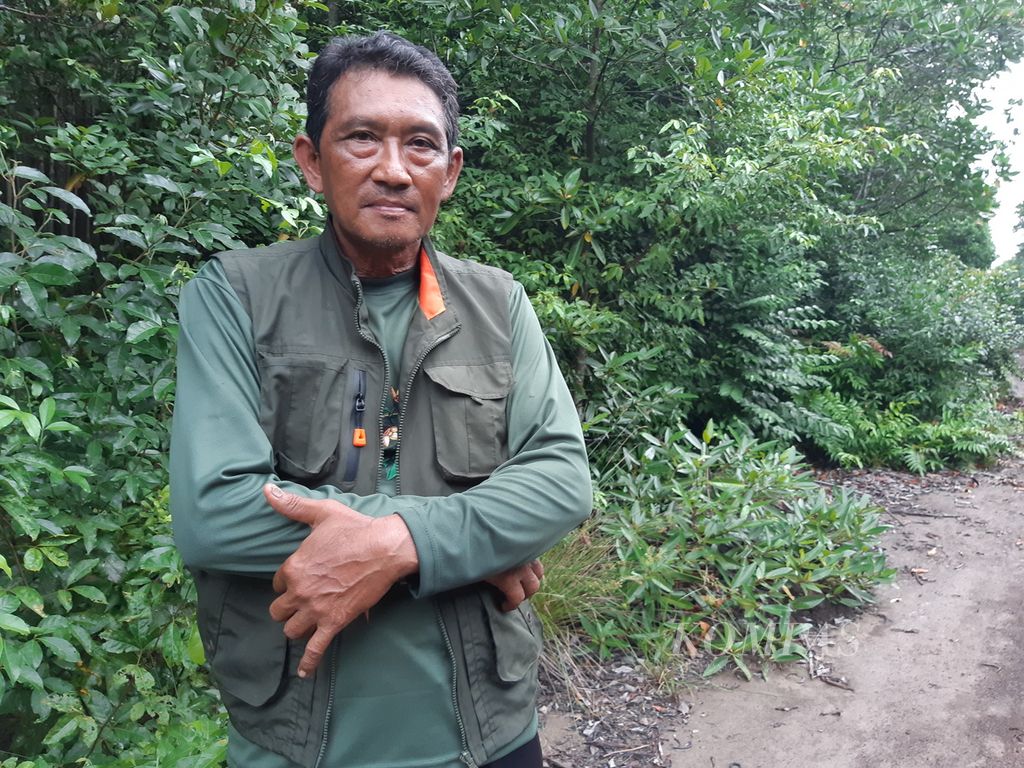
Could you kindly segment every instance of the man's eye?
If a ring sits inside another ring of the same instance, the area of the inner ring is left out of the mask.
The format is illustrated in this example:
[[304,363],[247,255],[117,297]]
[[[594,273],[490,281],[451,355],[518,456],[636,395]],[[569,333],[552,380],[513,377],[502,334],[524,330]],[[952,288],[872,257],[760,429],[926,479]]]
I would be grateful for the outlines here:
[[358,131],[349,135],[348,139],[360,142],[364,142],[373,141],[374,139],[373,135],[368,132],[364,131]]
[[436,150],[437,148],[434,142],[425,138],[415,138],[410,143],[415,149],[423,149]]

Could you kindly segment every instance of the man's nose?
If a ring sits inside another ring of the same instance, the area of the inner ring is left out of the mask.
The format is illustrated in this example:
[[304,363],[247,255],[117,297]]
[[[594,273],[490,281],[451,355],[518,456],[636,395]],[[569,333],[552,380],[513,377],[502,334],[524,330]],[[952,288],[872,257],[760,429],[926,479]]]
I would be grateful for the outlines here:
[[382,142],[377,158],[377,162],[373,170],[372,177],[374,181],[391,186],[403,186],[411,184],[411,178],[408,171],[402,145],[397,139],[388,139]]

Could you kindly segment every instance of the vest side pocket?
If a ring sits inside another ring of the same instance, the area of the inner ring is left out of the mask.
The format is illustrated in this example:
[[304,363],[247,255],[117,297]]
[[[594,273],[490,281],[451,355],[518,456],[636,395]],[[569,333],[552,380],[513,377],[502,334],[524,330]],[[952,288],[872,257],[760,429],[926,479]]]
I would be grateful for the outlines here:
[[289,640],[284,634],[282,625],[269,619],[269,605],[276,596],[270,579],[232,575],[219,577],[228,581],[219,616],[215,651],[207,660],[232,723],[241,735],[255,744],[300,762],[307,749],[313,723],[310,716],[316,679],[300,680],[294,672],[304,648],[304,642]]
[[337,466],[341,449],[343,423],[345,419],[346,360],[311,352],[274,352],[258,349],[258,365],[260,377],[260,422],[273,448],[276,473],[283,479],[292,480],[304,485],[311,485],[331,474]]
[[538,661],[542,645],[541,626],[527,603],[508,613],[501,612],[499,592],[490,586],[477,585],[455,598],[454,608],[458,621],[466,671],[466,695],[472,704],[484,751],[488,755],[510,743],[529,725],[535,712],[538,683]]
[[495,673],[502,683],[509,685],[522,681],[535,670],[542,647],[542,634],[540,624],[528,602],[524,601],[519,607],[509,612],[502,611],[496,599],[492,599],[493,595],[483,595],[483,600],[488,623],[495,650]]
[[445,479],[463,483],[476,483],[486,478],[508,458],[506,403],[513,381],[511,363],[506,360],[483,364],[461,365],[447,364],[424,367],[424,374],[434,384],[430,388],[430,403],[437,460]]

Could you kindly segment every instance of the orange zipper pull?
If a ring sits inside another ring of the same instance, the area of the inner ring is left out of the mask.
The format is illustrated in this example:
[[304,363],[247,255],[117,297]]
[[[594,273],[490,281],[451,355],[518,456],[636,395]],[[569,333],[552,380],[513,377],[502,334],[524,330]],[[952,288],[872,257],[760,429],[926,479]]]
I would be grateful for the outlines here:
[[352,444],[356,447],[365,447],[367,443],[365,428],[358,427],[353,430],[353,437]]

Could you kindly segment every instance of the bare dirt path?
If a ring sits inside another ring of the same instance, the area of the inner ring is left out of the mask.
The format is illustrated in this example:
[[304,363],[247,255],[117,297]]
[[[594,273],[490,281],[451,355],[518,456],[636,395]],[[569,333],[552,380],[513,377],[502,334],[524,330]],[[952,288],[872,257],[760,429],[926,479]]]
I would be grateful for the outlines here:
[[857,616],[826,619],[809,639],[810,663],[770,669],[750,683],[722,673],[709,686],[684,689],[676,699],[645,694],[625,665],[607,671],[599,694],[605,705],[598,713],[577,708],[564,713],[549,707],[542,732],[552,768],[655,766],[689,768],[1024,768],[1024,462],[1018,459],[974,476],[948,473],[922,479],[900,473],[872,472],[843,477],[843,484],[858,487],[888,509],[885,520],[894,527],[882,542],[898,577],[877,591],[878,605]]
[[[811,664],[779,669],[750,683],[720,678],[714,687],[693,692],[689,722],[662,732],[669,742],[672,766],[763,768],[860,768],[868,766],[899,766],[903,768],[1002,768],[1024,764],[1024,465],[1017,460],[996,473],[948,478],[944,488],[923,488],[923,493],[904,502],[887,498],[894,513],[886,516],[894,526],[884,541],[891,565],[900,571],[894,582],[879,589],[877,606],[851,621],[840,619],[825,624],[811,643]],[[824,673],[850,690],[812,679]]]

